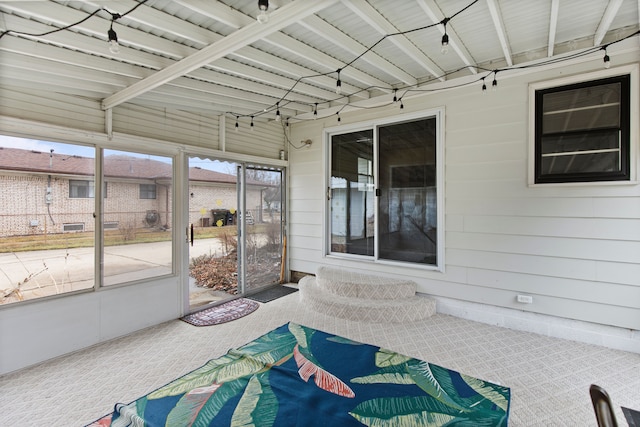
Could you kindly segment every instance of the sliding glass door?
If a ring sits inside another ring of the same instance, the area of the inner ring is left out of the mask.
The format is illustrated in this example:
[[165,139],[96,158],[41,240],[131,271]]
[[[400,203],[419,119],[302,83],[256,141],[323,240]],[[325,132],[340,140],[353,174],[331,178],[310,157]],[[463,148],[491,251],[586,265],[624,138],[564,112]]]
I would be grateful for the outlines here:
[[378,144],[379,156],[378,177],[379,187],[378,210],[379,215],[378,232],[380,241],[378,257],[382,259],[433,265],[437,265],[437,202],[436,171],[436,119],[432,118],[405,123],[383,126],[378,129]]
[[340,253],[373,256],[375,245],[374,225],[375,211],[375,194],[373,169],[374,157],[373,130],[362,131],[332,136],[331,150],[330,208],[331,216],[331,251]]
[[439,140],[439,120],[442,116],[440,112],[433,115],[395,122],[385,123],[345,132],[337,131],[329,136],[330,175],[328,179],[329,195],[328,207],[329,253],[341,257],[364,257],[376,260],[418,264],[437,267],[441,265],[442,249],[442,231],[439,226],[442,221],[442,191],[438,190],[442,183],[442,155]]

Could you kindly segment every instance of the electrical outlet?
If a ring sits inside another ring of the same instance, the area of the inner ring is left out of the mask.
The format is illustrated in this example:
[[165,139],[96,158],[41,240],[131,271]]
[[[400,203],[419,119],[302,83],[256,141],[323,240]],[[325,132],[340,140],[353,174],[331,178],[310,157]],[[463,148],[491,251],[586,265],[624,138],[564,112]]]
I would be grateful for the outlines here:
[[517,302],[527,304],[532,304],[533,302],[533,297],[528,295],[517,295]]

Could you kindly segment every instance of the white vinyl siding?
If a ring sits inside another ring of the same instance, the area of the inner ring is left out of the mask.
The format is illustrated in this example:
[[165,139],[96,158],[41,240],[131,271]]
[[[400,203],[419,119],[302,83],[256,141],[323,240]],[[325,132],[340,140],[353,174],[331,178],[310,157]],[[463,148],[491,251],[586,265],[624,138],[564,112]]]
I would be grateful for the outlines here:
[[[568,69],[560,67],[549,70],[526,73],[515,77],[499,76],[499,90],[482,94],[480,84],[413,98],[405,98],[405,113],[442,107],[446,109],[445,142],[445,243],[446,265],[443,273],[344,260],[323,256],[321,219],[325,213],[322,206],[326,197],[326,188],[320,188],[324,167],[321,148],[315,143],[310,149],[294,150],[291,154],[290,270],[314,274],[319,265],[333,265],[370,272],[374,271],[408,278],[417,282],[419,291],[431,295],[640,330],[640,213],[640,193],[636,182],[620,185],[530,186],[528,182],[529,154],[529,133],[528,88],[530,83],[554,79],[569,74],[579,75],[602,69],[601,57],[589,63],[578,64]],[[397,105],[373,110],[341,114],[343,125],[369,120],[374,121],[398,114]],[[318,138],[323,128],[336,126],[335,117],[296,125],[290,139]],[[518,293],[533,296],[533,304],[522,304],[515,301]],[[617,56],[616,63],[637,61],[637,57],[631,54],[625,57]],[[630,136],[637,149],[637,125]],[[632,168],[637,167],[638,158],[632,153]]]

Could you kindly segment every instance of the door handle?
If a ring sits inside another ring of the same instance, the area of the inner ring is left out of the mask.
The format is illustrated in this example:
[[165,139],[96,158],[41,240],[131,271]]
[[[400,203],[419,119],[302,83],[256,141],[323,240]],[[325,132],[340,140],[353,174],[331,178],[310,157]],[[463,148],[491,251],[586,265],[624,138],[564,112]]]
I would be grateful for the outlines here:
[[192,222],[190,225],[190,240],[191,246],[193,246],[194,240],[194,226]]

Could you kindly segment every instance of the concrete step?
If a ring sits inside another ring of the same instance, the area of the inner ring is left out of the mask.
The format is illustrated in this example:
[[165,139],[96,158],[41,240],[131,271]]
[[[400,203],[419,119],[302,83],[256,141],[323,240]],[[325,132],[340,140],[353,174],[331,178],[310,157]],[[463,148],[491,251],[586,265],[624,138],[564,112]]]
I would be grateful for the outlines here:
[[298,283],[299,288],[300,300],[310,308],[324,314],[350,320],[375,323],[397,323],[410,322],[425,319],[436,313],[436,301],[428,297],[417,295],[409,297],[386,300],[354,297],[340,296],[328,291],[318,284],[315,276],[305,276]]
[[317,284],[325,290],[339,296],[383,300],[387,301],[395,299],[403,299],[412,297],[416,294],[417,284],[411,280],[397,279],[355,272],[343,269],[322,266],[318,268],[316,276]]

